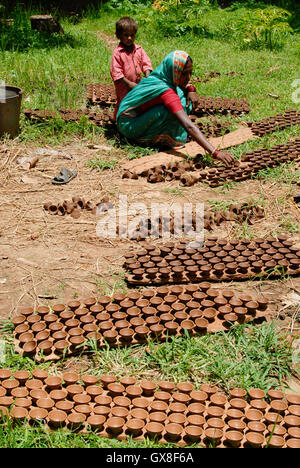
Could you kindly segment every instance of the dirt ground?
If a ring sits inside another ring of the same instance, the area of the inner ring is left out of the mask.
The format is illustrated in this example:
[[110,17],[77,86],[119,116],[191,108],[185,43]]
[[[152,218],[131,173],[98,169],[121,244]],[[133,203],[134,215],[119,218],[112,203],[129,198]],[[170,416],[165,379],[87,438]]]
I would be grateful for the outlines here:
[[[0,319],[6,319],[16,314],[20,306],[65,303],[73,298],[82,298],[112,293],[121,288],[126,288],[123,268],[124,254],[131,248],[136,249],[137,242],[124,239],[100,239],[96,232],[98,218],[91,212],[84,210],[77,220],[69,216],[50,215],[42,206],[47,202],[59,203],[79,196],[97,205],[106,195],[113,205],[118,207],[119,195],[128,195],[128,204],[141,201],[149,206],[151,202],[184,203],[192,202],[225,201],[246,202],[263,197],[265,204],[265,218],[248,227],[253,237],[261,237],[278,232],[287,232],[284,227],[280,227],[283,217],[290,217],[296,226],[299,221],[299,210],[292,200],[292,196],[297,194],[297,187],[279,183],[275,180],[262,181],[254,180],[241,182],[229,190],[222,188],[212,189],[199,183],[191,187],[180,187],[177,181],[149,184],[143,177],[136,180],[122,179],[122,164],[126,159],[124,152],[112,147],[102,138],[92,149],[86,140],[76,141],[61,147],[51,148],[12,143],[0,145]],[[299,301],[300,293],[300,278],[294,277],[289,279],[229,283],[231,287],[243,292],[250,291],[262,294],[269,298],[273,317],[278,319],[279,327],[298,337],[300,329]],[[243,235],[243,226],[232,221],[227,221],[208,234],[228,238]],[[77,177],[65,185],[57,186],[50,183],[63,166],[78,172]],[[119,158],[119,163],[115,168],[102,171],[91,170],[87,162],[100,157],[107,160]],[[23,169],[18,163],[19,157],[31,157],[37,155],[39,159],[35,168]],[[299,366],[300,338],[295,340],[295,371]],[[299,242],[299,233],[290,235]],[[296,379],[296,389],[299,384]]]

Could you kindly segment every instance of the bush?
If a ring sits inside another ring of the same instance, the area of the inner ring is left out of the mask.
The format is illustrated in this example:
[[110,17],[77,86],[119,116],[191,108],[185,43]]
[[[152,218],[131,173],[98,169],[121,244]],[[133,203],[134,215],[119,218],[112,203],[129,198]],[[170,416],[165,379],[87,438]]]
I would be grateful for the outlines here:
[[274,7],[268,7],[270,8],[249,10],[238,22],[236,27],[239,34],[241,35],[242,39],[241,43],[242,47],[261,48],[267,48],[271,50],[282,48],[284,37],[293,32],[293,30],[288,22],[292,14],[283,9]]
[[178,0],[169,0],[165,1],[159,0],[155,0],[153,4],[139,13],[135,11],[135,18],[138,20],[139,24],[146,25],[151,23],[160,34],[167,37],[172,37],[181,36],[189,33],[200,36],[208,35],[208,31],[206,26],[202,24],[202,16],[203,12],[211,7],[213,2],[209,0],[182,0],[181,2]]

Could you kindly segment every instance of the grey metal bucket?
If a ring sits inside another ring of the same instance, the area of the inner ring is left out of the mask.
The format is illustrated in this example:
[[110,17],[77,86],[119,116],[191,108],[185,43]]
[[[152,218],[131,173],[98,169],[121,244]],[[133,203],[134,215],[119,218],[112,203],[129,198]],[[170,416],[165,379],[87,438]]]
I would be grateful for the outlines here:
[[22,90],[19,88],[11,86],[0,86],[0,138],[7,134],[12,138],[17,136],[19,132],[19,124],[20,114],[22,95]]

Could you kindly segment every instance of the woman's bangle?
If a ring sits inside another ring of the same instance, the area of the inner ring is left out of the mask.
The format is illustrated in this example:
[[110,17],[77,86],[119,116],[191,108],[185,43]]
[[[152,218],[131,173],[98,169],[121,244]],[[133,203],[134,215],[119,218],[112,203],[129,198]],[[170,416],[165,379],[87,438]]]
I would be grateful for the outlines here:
[[221,151],[217,150],[214,150],[214,152],[212,154],[213,157],[218,156],[219,152]]
[[196,87],[192,85],[188,85],[187,87],[186,85],[186,91],[189,92],[197,92]]

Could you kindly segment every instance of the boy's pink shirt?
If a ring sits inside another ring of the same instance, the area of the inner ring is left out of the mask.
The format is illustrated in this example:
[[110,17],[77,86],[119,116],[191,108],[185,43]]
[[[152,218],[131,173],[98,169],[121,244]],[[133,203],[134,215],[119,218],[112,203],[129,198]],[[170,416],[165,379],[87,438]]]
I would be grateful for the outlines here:
[[136,44],[130,52],[120,43],[114,51],[111,62],[110,69],[111,76],[114,82],[117,96],[117,104],[116,108],[118,108],[119,104],[129,91],[128,87],[122,81],[118,82],[117,81],[124,77],[133,82],[138,83],[141,78],[141,74],[148,70],[152,70],[152,65],[150,59],[142,47]]

